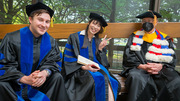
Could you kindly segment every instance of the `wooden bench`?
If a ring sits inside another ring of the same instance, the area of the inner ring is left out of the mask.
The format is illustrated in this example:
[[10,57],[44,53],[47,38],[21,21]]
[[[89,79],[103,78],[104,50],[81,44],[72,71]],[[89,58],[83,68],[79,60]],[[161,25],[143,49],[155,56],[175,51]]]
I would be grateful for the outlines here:
[[[141,28],[141,23],[108,23],[108,25],[105,32],[99,36],[102,38],[106,34],[109,36],[107,37],[116,38],[128,38],[131,33]],[[57,39],[64,39],[68,38],[68,36],[72,33],[74,33],[85,29],[87,25],[87,23],[83,23],[85,24],[54,24],[54,27],[50,27],[48,31],[49,34],[53,37]],[[170,22],[166,23],[158,23],[157,27],[156,28],[161,31],[169,35],[170,37],[175,38],[179,38],[180,36],[180,23],[178,22]],[[19,29],[23,27],[28,26],[27,24],[21,24],[17,25],[11,24],[0,24],[0,39],[4,39],[2,38],[6,35],[5,34]],[[119,81],[121,84],[121,90],[120,95],[122,95],[127,92],[125,88],[125,83],[124,85],[125,78],[118,76],[120,75],[116,74],[121,72],[119,70],[115,71],[114,70],[110,70],[113,74]],[[125,101],[121,99],[123,99],[119,98],[117,98],[122,100],[120,101]]]

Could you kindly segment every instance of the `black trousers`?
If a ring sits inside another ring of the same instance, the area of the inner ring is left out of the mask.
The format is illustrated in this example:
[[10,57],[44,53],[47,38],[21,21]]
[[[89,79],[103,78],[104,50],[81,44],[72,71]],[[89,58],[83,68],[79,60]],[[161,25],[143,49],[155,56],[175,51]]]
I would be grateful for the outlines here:
[[128,90],[128,101],[152,101],[154,97],[156,100],[157,101],[180,101],[180,77],[178,73],[173,69],[169,68],[163,68],[159,74],[157,75],[151,75],[149,74],[145,71],[141,69],[133,68],[135,69],[130,70],[127,78],[125,84]]
[[[42,92],[47,95],[50,100],[53,101],[69,101],[68,98],[66,90],[64,85],[64,81],[63,78],[60,73],[53,73],[55,74],[51,74],[51,76],[47,78],[46,82],[40,87],[34,89],[36,89]],[[17,101],[17,96],[15,92],[19,89],[18,85],[17,84],[13,84],[9,82],[0,82],[0,101]]]

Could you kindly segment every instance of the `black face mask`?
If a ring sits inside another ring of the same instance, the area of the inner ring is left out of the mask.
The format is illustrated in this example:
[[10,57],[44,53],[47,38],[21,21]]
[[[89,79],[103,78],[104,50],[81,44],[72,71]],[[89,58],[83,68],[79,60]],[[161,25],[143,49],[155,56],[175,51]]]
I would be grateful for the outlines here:
[[153,23],[146,22],[144,23],[143,23],[142,27],[146,32],[150,32],[154,27]]

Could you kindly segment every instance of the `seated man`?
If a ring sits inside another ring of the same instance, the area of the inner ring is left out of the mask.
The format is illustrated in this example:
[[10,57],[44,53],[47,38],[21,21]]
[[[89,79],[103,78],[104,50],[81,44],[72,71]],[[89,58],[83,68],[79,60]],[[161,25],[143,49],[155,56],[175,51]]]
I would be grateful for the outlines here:
[[59,48],[54,38],[53,38],[46,32],[50,25],[50,20],[54,13],[52,9],[42,3],[38,2],[38,3],[31,5],[26,6],[26,12],[29,17],[29,21],[30,23],[29,27],[24,27],[17,31],[10,33],[6,34],[6,35],[2,41],[0,48],[0,90],[1,92],[0,97],[0,101],[25,101],[23,100],[46,101],[50,100],[53,101],[67,101],[67,94],[65,88],[63,79],[59,71],[59,66],[56,62],[61,61]]
[[157,101],[180,101],[180,77],[178,73],[175,69],[176,60],[176,56],[174,50],[173,44],[169,37],[165,34],[161,32],[156,29],[155,28],[157,24],[157,18],[160,18],[161,16],[158,12],[149,11],[135,17],[142,19],[142,29],[139,30],[135,32],[129,37],[128,42],[125,48],[124,52],[123,63],[123,67],[124,69],[122,73],[123,76],[127,77],[125,84],[128,90],[128,101],[152,101],[155,97]]

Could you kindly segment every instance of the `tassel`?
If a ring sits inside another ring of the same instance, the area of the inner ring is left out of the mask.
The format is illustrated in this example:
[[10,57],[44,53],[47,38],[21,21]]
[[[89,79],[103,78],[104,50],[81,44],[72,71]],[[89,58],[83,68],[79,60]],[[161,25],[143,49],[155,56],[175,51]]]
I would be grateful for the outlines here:
[[53,16],[51,19],[51,23],[50,24],[52,28],[53,26]]
[[157,21],[157,17],[151,10],[147,10],[152,13],[154,17],[154,21],[153,24],[155,27],[155,25]]
[[154,15],[154,23],[153,21],[154,27],[157,22],[157,17],[158,16]]
[[106,27],[103,27],[103,33],[106,32]]

